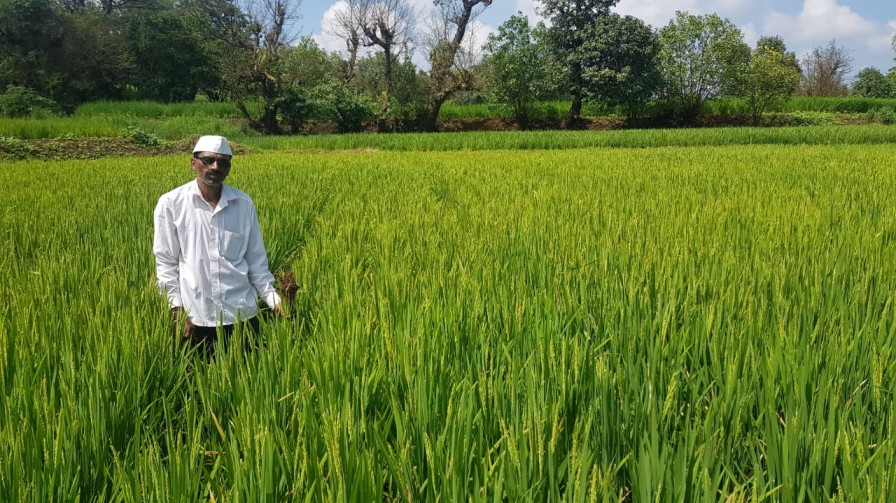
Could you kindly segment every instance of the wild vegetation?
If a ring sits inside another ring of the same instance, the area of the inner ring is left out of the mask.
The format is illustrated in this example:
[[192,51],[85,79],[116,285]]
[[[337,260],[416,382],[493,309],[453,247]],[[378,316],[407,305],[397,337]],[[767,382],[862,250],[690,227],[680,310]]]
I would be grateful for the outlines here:
[[[0,203],[0,298],[0,500],[104,500],[589,500],[886,501],[894,499],[896,414],[894,371],[896,206],[891,144],[689,146],[685,130],[678,145],[647,148],[573,148],[520,151],[489,149],[424,152],[412,146],[431,135],[409,136],[403,152],[298,150],[284,139],[246,138],[252,153],[237,157],[231,183],[255,195],[273,270],[293,272],[298,284],[292,318],[265,320],[263,348],[245,355],[238,344],[211,363],[174,351],[164,300],[153,288],[150,213],[158,195],[190,178],[185,156],[118,158],[83,161],[2,163],[6,195]],[[881,128],[855,128],[871,135],[893,133]],[[513,133],[537,144],[538,133]]]
[[410,0],[344,0],[334,5],[324,31],[345,43],[343,51],[326,51],[311,38],[299,36],[302,0],[187,0],[179,3],[157,0],[0,0],[0,116],[38,118],[71,114],[81,104],[104,100],[147,100],[172,103],[191,102],[198,98],[231,105],[243,126],[264,134],[291,134],[305,131],[310,123],[329,121],[336,132],[381,131],[438,131],[443,107],[454,102],[507,106],[520,130],[529,128],[549,109],[538,105],[545,100],[566,103],[559,126],[576,130],[587,107],[615,110],[628,118],[649,117],[666,125],[699,124],[707,100],[739,98],[747,101],[753,124],[792,96],[894,98],[896,73],[867,67],[856,73],[853,83],[851,51],[832,42],[814,49],[799,61],[779,34],[763,34],[751,49],[737,25],[712,13],[697,15],[678,11],[666,26],[649,27],[642,19],[612,13],[619,0],[540,0],[536,3],[548,24],[535,24],[519,13],[506,20],[483,46],[470,35],[477,16],[492,5],[492,0],[434,0],[425,10]]

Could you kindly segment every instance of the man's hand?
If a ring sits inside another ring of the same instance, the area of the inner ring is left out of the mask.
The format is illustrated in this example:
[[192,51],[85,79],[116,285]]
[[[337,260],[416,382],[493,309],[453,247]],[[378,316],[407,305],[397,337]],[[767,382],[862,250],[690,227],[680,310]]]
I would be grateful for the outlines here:
[[171,314],[176,327],[184,319],[184,330],[182,334],[182,339],[187,340],[191,338],[194,328],[194,326],[190,318],[186,314],[182,306],[171,308]]
[[286,311],[283,307],[282,304],[279,303],[274,306],[273,310],[277,316],[285,318],[291,318],[291,314]]

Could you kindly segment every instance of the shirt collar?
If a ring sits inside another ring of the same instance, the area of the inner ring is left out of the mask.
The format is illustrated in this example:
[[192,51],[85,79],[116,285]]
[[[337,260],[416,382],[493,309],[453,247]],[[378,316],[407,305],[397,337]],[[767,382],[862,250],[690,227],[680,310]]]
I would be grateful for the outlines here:
[[[230,200],[234,200],[235,196],[233,189],[227,184],[223,184],[221,197],[215,208],[215,212],[219,211],[228,206]],[[198,185],[198,180],[194,179],[190,185],[190,192],[193,196],[204,200],[204,197],[201,192]]]

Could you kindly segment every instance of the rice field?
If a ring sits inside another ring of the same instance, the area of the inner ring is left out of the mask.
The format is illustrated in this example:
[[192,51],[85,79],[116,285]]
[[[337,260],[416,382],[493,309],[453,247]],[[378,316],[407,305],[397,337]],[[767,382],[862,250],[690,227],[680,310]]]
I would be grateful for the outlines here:
[[245,355],[238,344],[209,363],[173,350],[164,299],[154,290],[151,213],[158,195],[190,179],[187,156],[84,161],[1,163],[0,247],[0,494],[2,501],[892,501],[896,495],[894,376],[896,361],[896,172],[893,143],[864,145],[762,145],[428,151],[262,149],[235,159],[230,182],[255,197],[273,271],[293,270],[300,287],[289,319],[265,319],[263,349]]

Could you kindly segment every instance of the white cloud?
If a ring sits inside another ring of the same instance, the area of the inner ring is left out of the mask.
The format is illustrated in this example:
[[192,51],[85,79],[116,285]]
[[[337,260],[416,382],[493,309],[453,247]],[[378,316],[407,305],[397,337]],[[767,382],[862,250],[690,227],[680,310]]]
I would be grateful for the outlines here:
[[515,15],[517,12],[521,12],[529,18],[533,23],[533,24],[542,18],[537,13],[537,9],[541,7],[541,2],[538,0],[516,0],[516,7],[513,13]]
[[319,33],[312,35],[312,37],[319,46],[328,51],[337,51],[341,53],[345,56],[346,48],[344,41],[338,37],[329,33],[331,27],[334,24],[337,14],[344,11],[347,5],[345,1],[340,0],[325,11],[319,25]]
[[656,28],[660,28],[667,25],[674,16],[676,11],[688,11],[692,13],[699,13],[698,7],[699,2],[695,0],[674,0],[661,2],[650,0],[621,0],[614,9],[619,15],[630,15],[639,18],[648,24]]
[[864,18],[847,6],[838,4],[836,0],[804,0],[802,12],[795,16],[788,16],[774,11],[766,17],[765,28],[767,33],[780,33],[798,43],[808,43],[817,44],[834,39],[853,39],[866,38],[878,32],[879,28],[875,23]]
[[756,28],[752,22],[740,27],[743,35],[743,40],[751,47],[755,47],[756,43],[759,39],[761,35]]
[[647,0],[620,0],[614,10],[621,15],[629,15],[639,18],[655,28],[661,28],[667,25],[674,17],[676,11],[686,11],[691,14],[700,15],[715,13],[723,18],[727,18],[733,21],[752,17],[751,14],[764,9],[769,5],[771,0],[669,0],[665,1]]

